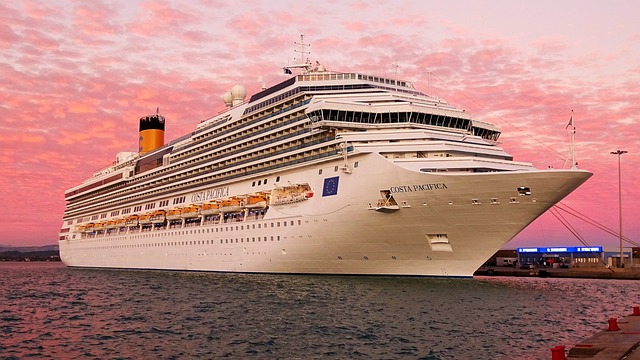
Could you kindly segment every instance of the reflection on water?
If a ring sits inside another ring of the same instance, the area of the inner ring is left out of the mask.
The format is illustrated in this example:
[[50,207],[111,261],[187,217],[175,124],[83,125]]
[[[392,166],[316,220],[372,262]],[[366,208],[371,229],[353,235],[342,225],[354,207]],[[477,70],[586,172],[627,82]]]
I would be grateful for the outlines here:
[[0,353],[3,357],[72,358],[257,358],[307,359],[311,358],[440,359],[550,359],[550,349],[560,343],[568,347],[606,327],[607,318],[626,316],[637,303],[634,294],[640,293],[640,282],[613,280],[518,278],[433,279],[421,278],[273,275],[70,269],[56,263],[0,263],[0,331],[2,335]]

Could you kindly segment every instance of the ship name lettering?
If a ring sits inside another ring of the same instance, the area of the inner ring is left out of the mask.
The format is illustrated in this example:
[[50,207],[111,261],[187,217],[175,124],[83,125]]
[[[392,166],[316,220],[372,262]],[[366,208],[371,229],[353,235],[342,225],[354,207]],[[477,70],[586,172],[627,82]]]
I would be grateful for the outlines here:
[[389,189],[391,193],[417,192],[420,191],[430,191],[448,189],[446,183],[430,183],[428,184],[421,184],[405,185],[393,186]]
[[423,184],[413,185],[414,191],[427,191],[438,190],[447,189],[447,187],[445,183],[433,183],[431,184]]
[[229,196],[229,186],[225,187],[221,187],[199,192],[193,194],[191,199],[192,203],[195,203],[207,201],[219,198]]

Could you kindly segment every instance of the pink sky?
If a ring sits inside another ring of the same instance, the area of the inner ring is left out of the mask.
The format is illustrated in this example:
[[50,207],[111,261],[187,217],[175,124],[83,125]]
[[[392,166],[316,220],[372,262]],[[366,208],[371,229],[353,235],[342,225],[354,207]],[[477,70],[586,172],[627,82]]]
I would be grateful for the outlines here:
[[[166,141],[191,131],[199,121],[225,108],[220,96],[235,84],[243,84],[250,94],[284,79],[280,68],[295,59],[293,44],[303,32],[311,44],[311,61],[319,60],[329,70],[395,76],[410,80],[419,90],[436,95],[466,110],[476,119],[494,123],[502,129],[501,145],[519,161],[532,161],[538,168],[570,166],[565,162],[570,155],[569,134],[565,129],[573,109],[577,132],[576,154],[579,167],[594,172],[594,176],[563,202],[617,232],[618,226],[618,192],[617,157],[609,153],[618,149],[630,152],[622,156],[623,234],[635,242],[640,242],[640,135],[640,28],[637,24],[640,3],[633,1],[588,2],[580,1],[406,1],[228,1],[217,0],[169,1],[25,1],[0,3],[0,201],[0,244],[39,245],[56,243],[65,204],[63,192],[112,162],[117,152],[137,150],[138,117],[153,113],[158,106],[167,119]],[[577,239],[551,215],[546,213],[506,246],[580,245]],[[617,245],[618,238],[570,217],[570,222],[589,245]]]

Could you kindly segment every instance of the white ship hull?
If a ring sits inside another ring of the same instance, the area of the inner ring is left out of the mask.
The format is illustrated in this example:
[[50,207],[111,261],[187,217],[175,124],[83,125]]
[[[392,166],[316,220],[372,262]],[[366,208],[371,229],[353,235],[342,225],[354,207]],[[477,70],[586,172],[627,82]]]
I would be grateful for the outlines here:
[[[404,169],[374,152],[349,158],[350,171],[342,171],[343,162],[336,160],[280,174],[292,183],[308,183],[316,195],[307,200],[270,207],[264,218],[247,217],[237,221],[219,224],[193,223],[183,227],[158,228],[148,231],[122,231],[73,239],[69,237],[59,242],[62,261],[69,267],[87,267],[266,273],[409,275],[430,276],[469,277],[494,253],[535,219],[589,178],[592,173],[576,170],[556,170],[455,174],[426,173]],[[390,189],[399,210],[376,209],[381,189]],[[229,194],[244,194],[253,190],[250,180],[227,184]],[[322,196],[327,179],[337,177],[335,195]],[[203,187],[188,194],[187,199],[209,189]],[[518,193],[520,187],[530,188],[530,193]],[[264,184],[260,190],[265,191],[271,189]]]

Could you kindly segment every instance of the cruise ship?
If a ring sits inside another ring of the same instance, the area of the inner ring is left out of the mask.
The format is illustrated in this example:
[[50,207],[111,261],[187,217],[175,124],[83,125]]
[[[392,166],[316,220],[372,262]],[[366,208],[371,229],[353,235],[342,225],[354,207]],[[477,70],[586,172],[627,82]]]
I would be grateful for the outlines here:
[[585,170],[536,169],[531,163],[518,161],[499,146],[500,128],[479,120],[442,100],[417,90],[410,82],[354,72],[335,72],[307,62],[283,68],[290,77],[247,98],[244,86],[236,85],[223,96],[226,110],[197,124],[193,132],[164,143],[165,117],[158,111],[139,120],[139,151],[117,153],[114,162],[65,192],[66,207],[59,237],[60,256],[65,265],[72,267],[146,269],[256,273],[381,275],[470,277],[488,258],[544,212],[585,182],[592,174]]

